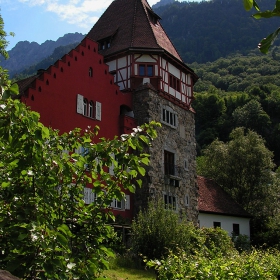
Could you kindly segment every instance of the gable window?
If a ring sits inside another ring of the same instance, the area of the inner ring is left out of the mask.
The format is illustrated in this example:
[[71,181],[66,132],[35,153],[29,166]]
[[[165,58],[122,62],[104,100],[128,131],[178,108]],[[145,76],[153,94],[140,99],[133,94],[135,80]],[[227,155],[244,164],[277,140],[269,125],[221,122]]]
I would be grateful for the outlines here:
[[162,122],[171,126],[175,128],[177,127],[177,115],[173,109],[168,106],[164,106],[162,109]]
[[150,64],[139,64],[139,75],[141,76],[145,76],[150,77],[154,76],[154,66]]
[[239,235],[240,233],[240,228],[239,224],[235,224],[234,222],[233,227],[233,231],[234,235]]
[[165,207],[167,209],[176,210],[177,208],[177,201],[176,196],[170,193],[165,193],[163,198]]
[[219,228],[217,227],[221,228],[221,222],[215,222],[214,220],[213,225],[213,227],[215,228]]
[[181,92],[179,91],[181,91],[180,86],[180,80],[174,76],[170,74],[169,77],[169,83],[170,87],[171,87],[177,91]]
[[92,67],[89,67],[89,77],[93,77],[93,71]]

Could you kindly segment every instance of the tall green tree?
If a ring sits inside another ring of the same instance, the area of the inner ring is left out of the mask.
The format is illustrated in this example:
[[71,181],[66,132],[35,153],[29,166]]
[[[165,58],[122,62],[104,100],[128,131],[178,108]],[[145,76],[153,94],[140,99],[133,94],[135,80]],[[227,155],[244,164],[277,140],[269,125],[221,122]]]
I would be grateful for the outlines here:
[[198,162],[199,165],[198,170],[198,174],[214,179],[219,184],[238,202],[254,216],[258,211],[262,211],[267,205],[264,204],[266,200],[265,198],[270,196],[273,191],[271,187],[274,164],[273,161],[273,153],[266,148],[264,141],[256,132],[249,130],[246,132],[244,128],[236,128],[231,133],[229,142],[224,142],[216,140],[203,151],[204,156]]

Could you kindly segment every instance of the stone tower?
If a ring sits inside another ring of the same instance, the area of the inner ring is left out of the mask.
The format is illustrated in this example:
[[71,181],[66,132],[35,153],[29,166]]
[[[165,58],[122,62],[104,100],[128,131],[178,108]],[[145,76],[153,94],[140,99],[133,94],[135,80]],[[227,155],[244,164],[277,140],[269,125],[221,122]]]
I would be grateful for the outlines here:
[[136,192],[134,205],[137,212],[140,207],[145,207],[150,196],[161,196],[166,205],[181,213],[186,213],[188,219],[196,222],[198,215],[197,203],[198,195],[196,180],[195,153],[195,130],[194,113],[191,107],[191,103],[193,99],[193,86],[198,78],[191,68],[185,65],[160,23],[160,18],[151,8],[146,0],[114,0],[87,35],[87,37],[99,43],[99,52],[104,56],[104,60],[109,66],[109,70],[114,76],[114,81],[120,88],[123,94],[133,93],[133,103],[131,108],[123,107],[121,113],[134,117],[139,125],[154,120],[161,123],[162,127],[158,131],[158,137],[148,151],[152,158],[143,182],[143,187]]

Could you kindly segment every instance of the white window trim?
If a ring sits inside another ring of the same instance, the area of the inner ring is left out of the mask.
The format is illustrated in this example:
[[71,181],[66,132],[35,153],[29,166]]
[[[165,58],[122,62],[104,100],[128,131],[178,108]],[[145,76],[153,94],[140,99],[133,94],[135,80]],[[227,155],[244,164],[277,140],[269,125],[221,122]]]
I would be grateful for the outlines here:
[[[115,198],[113,200],[111,203],[111,207],[115,210],[130,210],[130,195],[125,195],[125,198],[120,201]],[[118,204],[119,202],[120,206],[119,208]]]

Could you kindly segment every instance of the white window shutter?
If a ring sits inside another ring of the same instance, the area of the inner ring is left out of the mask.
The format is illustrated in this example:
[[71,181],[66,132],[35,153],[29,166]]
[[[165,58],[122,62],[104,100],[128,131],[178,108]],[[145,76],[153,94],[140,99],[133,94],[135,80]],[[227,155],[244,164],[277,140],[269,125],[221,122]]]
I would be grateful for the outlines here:
[[95,112],[95,116],[96,120],[102,121],[101,120],[101,103],[96,101]]
[[125,208],[126,210],[130,210],[130,195],[126,195],[125,202]]
[[84,97],[82,95],[78,94],[77,97],[77,113],[79,114],[83,114],[83,103]]
[[117,199],[113,199],[111,203],[111,207],[114,208],[115,208],[115,200]]
[[[114,175],[114,163],[112,163],[109,167],[109,173],[110,175]],[[113,153],[111,154],[109,155],[114,159],[115,159],[115,155]]]
[[94,195],[95,195],[92,190],[91,188],[86,188],[85,186],[84,191],[84,198],[85,204],[89,204],[94,202]]

